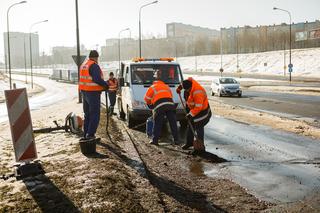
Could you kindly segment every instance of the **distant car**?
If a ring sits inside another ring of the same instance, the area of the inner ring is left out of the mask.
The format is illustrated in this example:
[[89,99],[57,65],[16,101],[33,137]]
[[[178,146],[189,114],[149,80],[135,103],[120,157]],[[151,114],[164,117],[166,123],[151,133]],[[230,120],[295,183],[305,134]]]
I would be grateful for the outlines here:
[[232,96],[237,95],[235,96],[241,97],[242,95],[242,91],[240,87],[240,83],[235,80],[234,78],[226,77],[221,77],[217,79],[215,79],[213,80],[211,86],[211,93],[213,97],[216,94],[220,97],[224,95],[227,96]]

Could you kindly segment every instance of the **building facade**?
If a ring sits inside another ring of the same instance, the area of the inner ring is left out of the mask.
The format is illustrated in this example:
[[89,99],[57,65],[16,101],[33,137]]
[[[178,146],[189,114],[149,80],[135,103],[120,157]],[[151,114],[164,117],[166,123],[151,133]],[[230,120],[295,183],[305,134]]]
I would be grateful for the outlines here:
[[[34,33],[28,34],[30,33],[16,32],[10,32],[10,55],[11,67],[14,68],[22,68],[26,65],[28,68],[30,65],[30,37],[31,35],[32,57],[32,61],[33,65],[37,65],[39,62],[39,35]],[[7,32],[4,32],[3,37],[4,35],[4,47],[5,59],[7,65],[8,63],[8,51]]]

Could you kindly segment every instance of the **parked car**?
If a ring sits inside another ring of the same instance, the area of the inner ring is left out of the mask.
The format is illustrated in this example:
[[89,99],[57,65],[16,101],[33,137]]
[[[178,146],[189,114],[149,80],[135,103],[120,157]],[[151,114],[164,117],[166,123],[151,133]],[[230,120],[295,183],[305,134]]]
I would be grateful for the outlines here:
[[240,85],[241,84],[234,79],[235,78],[227,77],[221,77],[217,79],[215,79],[213,80],[211,86],[211,93],[213,97],[216,94],[220,97],[224,95],[227,96],[232,96],[237,95],[235,96],[241,97],[242,95],[242,91]]
[[126,120],[127,125],[129,128],[135,126],[139,122],[145,122],[152,114],[152,112],[145,103],[144,96],[147,90],[152,84],[154,80],[154,74],[156,70],[161,70],[161,78],[171,89],[173,96],[173,100],[177,106],[177,119],[180,123],[181,126],[186,126],[187,122],[186,121],[184,112],[177,93],[176,94],[176,89],[183,80],[182,72],[179,64],[170,58],[150,59],[138,58],[129,63],[122,64],[119,74],[119,82],[120,88],[117,97],[118,108],[120,117]]

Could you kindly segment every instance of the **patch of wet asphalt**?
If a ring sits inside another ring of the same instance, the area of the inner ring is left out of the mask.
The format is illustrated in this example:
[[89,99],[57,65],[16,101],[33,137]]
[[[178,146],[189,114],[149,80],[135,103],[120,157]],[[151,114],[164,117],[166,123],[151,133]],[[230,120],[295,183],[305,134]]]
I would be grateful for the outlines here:
[[237,122],[219,117],[214,117],[205,128],[205,141],[207,151],[216,155],[229,161],[229,162],[208,166],[208,164],[190,167],[190,172],[199,174],[202,170],[205,175],[215,177],[223,177],[231,179],[247,189],[253,194],[261,199],[274,202],[291,202],[300,200],[312,193],[320,190],[320,141],[297,135],[272,129],[264,126],[250,125]]

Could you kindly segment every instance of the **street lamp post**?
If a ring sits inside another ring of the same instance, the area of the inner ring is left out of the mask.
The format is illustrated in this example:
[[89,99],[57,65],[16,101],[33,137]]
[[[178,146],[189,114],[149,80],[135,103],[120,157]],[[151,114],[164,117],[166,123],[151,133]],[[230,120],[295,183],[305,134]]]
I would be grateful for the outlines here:
[[140,59],[142,57],[141,44],[141,12],[142,8],[143,8],[150,5],[158,3],[158,2],[157,0],[152,2],[141,6],[139,10],[139,55]]
[[237,31],[239,31],[239,27],[238,26],[236,33],[236,42],[237,40],[236,46],[237,60],[237,72],[239,72],[239,35],[238,37],[239,32]]
[[31,25],[29,31],[29,40],[30,56],[30,67],[31,71],[30,69],[31,81],[31,87],[33,90],[33,74],[32,65],[33,67],[32,62],[32,43],[31,34],[33,26],[34,26],[41,23],[46,22],[48,22],[48,20],[44,20],[42,21],[36,22]]
[[26,39],[25,34],[23,38],[24,40],[24,59],[25,73],[25,83],[27,84],[28,83],[27,80],[27,70],[26,55]]
[[219,72],[220,70],[220,74],[222,78],[223,68],[223,54],[222,39],[222,28],[220,28],[220,58],[221,66]]
[[289,80],[291,83],[291,79],[292,65],[291,57],[292,41],[291,29],[292,27],[292,20],[291,13],[287,10],[275,7],[274,6],[273,10],[279,10],[287,13],[289,16],[290,21],[289,26],[289,67],[288,65],[289,69]]
[[121,65],[121,54],[120,56],[121,51],[120,44],[121,40],[120,36],[122,32],[130,30],[130,28],[126,28],[126,29],[121,30],[118,35],[118,50],[119,64],[119,71],[120,73]]
[[10,6],[7,11],[7,41],[8,57],[8,61],[9,73],[9,77],[10,89],[12,89],[12,85],[11,72],[11,66],[10,49],[10,39],[9,22],[9,12],[12,7],[19,4],[27,3],[27,1],[20,1],[22,2],[15,3]]

